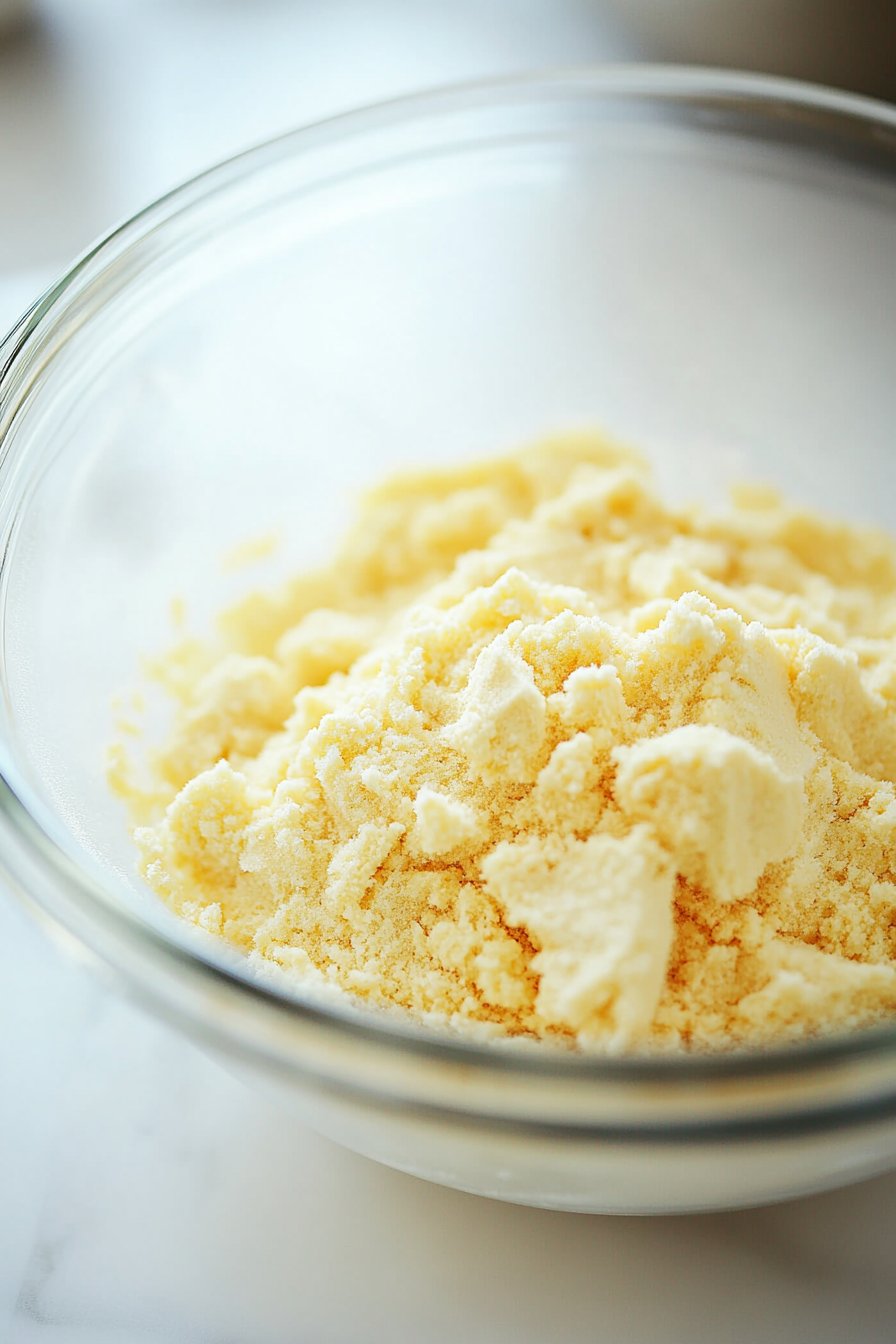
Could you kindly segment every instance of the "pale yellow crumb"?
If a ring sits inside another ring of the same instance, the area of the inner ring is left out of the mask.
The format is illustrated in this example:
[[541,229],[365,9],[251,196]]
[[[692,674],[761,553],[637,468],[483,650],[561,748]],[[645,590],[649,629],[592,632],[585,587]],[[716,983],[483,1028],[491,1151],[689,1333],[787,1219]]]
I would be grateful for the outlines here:
[[168,745],[149,759],[154,782],[140,790],[123,747],[111,754],[110,779],[133,803],[146,881],[183,917],[245,949],[259,973],[327,995],[347,992],[391,1012],[399,1008],[471,1033],[537,1037],[604,1050],[767,1043],[880,1021],[896,1012],[896,546],[887,536],[789,507],[770,486],[739,487],[728,512],[669,508],[657,497],[642,459],[596,435],[575,434],[457,470],[406,473],[373,490],[332,565],[242,601],[220,618],[220,648],[187,639],[152,670],[180,703]]
[[127,736],[138,737],[142,735],[142,729],[140,724],[131,719],[119,715],[115,717],[114,724],[116,731]]
[[182,630],[185,626],[187,612],[186,603],[183,597],[175,595],[170,599],[169,608],[169,616],[170,622],[173,628],[178,631]]
[[269,557],[274,554],[280,545],[280,534],[276,531],[269,531],[246,539],[230,548],[222,557],[220,564],[222,571],[227,572],[237,571]]

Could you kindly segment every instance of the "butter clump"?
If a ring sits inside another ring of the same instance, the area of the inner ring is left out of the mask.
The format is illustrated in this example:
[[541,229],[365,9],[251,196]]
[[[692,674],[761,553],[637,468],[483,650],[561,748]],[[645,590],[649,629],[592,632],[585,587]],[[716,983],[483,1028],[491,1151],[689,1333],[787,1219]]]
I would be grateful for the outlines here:
[[574,1030],[584,1043],[591,1038],[622,1045],[647,1033],[663,986],[673,934],[672,902],[674,875],[669,859],[646,828],[636,828],[623,838],[597,834],[585,840],[572,839],[562,846],[531,839],[521,843],[503,842],[483,861],[483,873],[510,926],[526,928],[541,948],[530,965],[540,978],[535,1008],[543,1020]]
[[244,948],[256,970],[473,1028],[556,1039],[599,1050],[756,1044],[874,1023],[896,1011],[896,546],[885,536],[788,507],[769,488],[740,488],[727,512],[664,506],[640,457],[595,435],[573,435],[461,469],[402,474],[372,492],[333,565],[246,600],[223,615],[219,648],[189,642],[158,667],[180,702],[170,741],[151,759],[152,788],[137,789],[119,745],[109,775],[132,805],[145,880],[180,915]]
[[730,732],[709,725],[691,724],[617,750],[616,797],[626,817],[651,823],[659,839],[674,856],[681,875],[726,901],[748,896],[769,864],[789,857],[799,841],[805,801],[801,777],[784,776],[771,756]]

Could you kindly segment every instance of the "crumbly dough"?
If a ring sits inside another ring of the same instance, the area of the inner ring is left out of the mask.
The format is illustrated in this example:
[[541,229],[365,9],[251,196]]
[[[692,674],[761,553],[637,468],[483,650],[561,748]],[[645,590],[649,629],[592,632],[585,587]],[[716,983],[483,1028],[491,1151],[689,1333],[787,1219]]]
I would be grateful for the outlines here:
[[401,474],[371,493],[333,565],[271,594],[254,594],[221,620],[223,650],[187,644],[162,667],[182,703],[170,742],[154,759],[155,789],[138,792],[118,751],[113,779],[151,823],[136,830],[146,880],[175,911],[246,949],[255,967],[481,1030],[554,1038],[606,1050],[761,1043],[875,1022],[896,1009],[896,546],[886,536],[786,506],[770,489],[740,489],[727,512],[663,506],[637,454],[583,434],[459,470]]

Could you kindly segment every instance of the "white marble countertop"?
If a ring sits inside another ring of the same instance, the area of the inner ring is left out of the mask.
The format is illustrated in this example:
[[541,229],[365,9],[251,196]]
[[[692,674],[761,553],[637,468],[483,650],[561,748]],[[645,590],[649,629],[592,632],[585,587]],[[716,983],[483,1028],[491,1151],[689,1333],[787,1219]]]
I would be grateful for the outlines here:
[[[0,1343],[5,1344],[285,1344],[364,1341],[402,1344],[606,1341],[610,1343],[892,1341],[896,1316],[896,1174],[787,1206],[724,1215],[633,1220],[550,1213],[502,1205],[423,1184],[343,1151],[274,1110],[177,1036],[110,995],[65,959],[0,892]],[[302,119],[402,89],[525,64],[618,55],[622,49],[585,0],[458,0],[453,6],[268,1],[254,5],[193,0],[57,0],[44,6],[45,23],[0,46],[0,323],[5,328],[51,274],[98,231],[203,163]]]
[[505,1205],[425,1184],[342,1150],[271,1107],[170,1031],[108,994],[62,958],[4,896],[0,902],[0,1339],[6,1344],[298,1344],[380,1344],[585,1344],[693,1344],[697,1341],[890,1344],[896,1310],[896,1174],[808,1200],[753,1211],[679,1218],[628,1219],[547,1212]]

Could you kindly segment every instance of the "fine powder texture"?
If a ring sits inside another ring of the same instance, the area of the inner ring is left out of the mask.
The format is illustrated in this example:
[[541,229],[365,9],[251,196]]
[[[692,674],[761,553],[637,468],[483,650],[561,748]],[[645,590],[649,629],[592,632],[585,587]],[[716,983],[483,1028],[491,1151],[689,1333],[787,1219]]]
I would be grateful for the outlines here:
[[153,759],[154,788],[139,794],[118,751],[112,778],[149,823],[136,829],[146,880],[176,912],[244,948],[257,969],[300,985],[337,988],[369,1003],[395,1005],[475,1031],[533,1035],[605,1050],[757,1044],[873,1023],[896,1009],[896,546],[884,535],[785,506],[771,489],[738,489],[728,512],[663,507],[637,454],[584,434],[462,469],[399,475],[371,493],[332,567],[296,579],[277,594],[255,594],[221,618],[223,647],[184,646],[163,668],[181,702],[171,740]]

